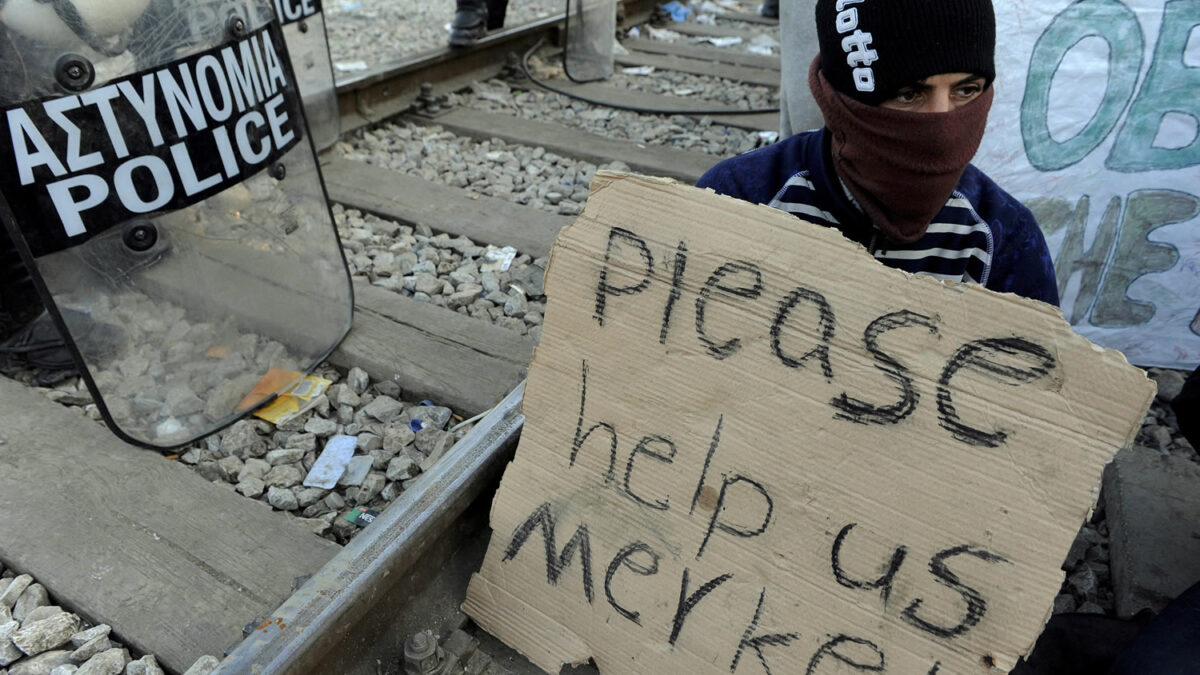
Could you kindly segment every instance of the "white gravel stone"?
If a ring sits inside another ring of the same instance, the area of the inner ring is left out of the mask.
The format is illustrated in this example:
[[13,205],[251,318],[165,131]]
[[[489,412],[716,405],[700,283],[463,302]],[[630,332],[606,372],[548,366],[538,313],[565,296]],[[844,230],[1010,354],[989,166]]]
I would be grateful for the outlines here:
[[216,462],[219,473],[222,475],[223,480],[236,483],[240,477],[241,472],[245,465],[241,458],[235,455],[227,457],[221,459]]
[[384,441],[379,435],[372,432],[364,432],[357,435],[356,441],[356,450],[363,453],[369,453],[372,451],[383,447]]
[[74,665],[70,660],[70,652],[65,650],[46,651],[33,657],[20,660],[9,668],[9,675],[48,675],[54,668],[64,665]]
[[46,605],[48,606],[39,607],[29,611],[23,623],[27,623],[39,621],[66,612],[62,607],[54,605]]
[[228,455],[235,455],[242,458],[253,457],[259,457],[264,454],[266,445],[264,440],[258,435],[252,422],[248,420],[239,420],[221,435],[221,451]]
[[319,501],[323,498],[327,491],[321,488],[313,487],[302,487],[294,490],[298,508],[305,508]]
[[416,448],[424,454],[430,462],[441,458],[453,445],[455,440],[451,432],[434,429],[430,429],[417,434],[414,444]]
[[274,450],[267,452],[264,458],[267,462],[273,466],[277,466],[283,464],[289,464],[299,462],[306,455],[306,450],[299,448],[291,448],[287,448]]
[[468,306],[480,297],[482,290],[482,286],[465,284],[458,290],[447,298],[447,306],[451,309]]
[[423,428],[441,429],[445,427],[453,416],[453,411],[447,407],[439,406],[415,406],[409,410],[409,415],[410,419],[420,420]]
[[397,400],[389,396],[384,396],[380,395],[362,409],[370,416],[382,422],[389,422],[404,409],[404,404]]
[[354,367],[349,370],[345,381],[354,393],[360,395],[364,393],[369,385],[369,376],[365,371],[358,367]]
[[11,637],[16,631],[20,629],[20,623],[14,620],[4,623],[0,623],[0,667],[7,666],[24,657],[24,653],[12,642]]
[[294,492],[290,489],[284,487],[270,486],[267,491],[267,501],[273,508],[284,511],[293,511],[299,508],[299,503]]
[[[99,655],[103,652],[116,651],[119,653],[120,650],[112,650],[112,644],[107,635],[104,635],[96,637],[74,650],[71,654],[71,659],[76,662],[82,663]],[[119,669],[112,672],[119,673],[124,667],[124,662],[122,659]],[[104,659],[105,663],[111,659]]]
[[287,442],[286,447],[300,449],[306,451],[314,451],[317,447],[317,438],[314,434],[308,433],[299,433],[290,437]]
[[348,384],[340,383],[332,386],[327,394],[331,402],[337,405],[347,405],[353,407],[358,407],[361,403],[360,395]]
[[261,480],[272,467],[269,463],[262,459],[256,458],[246,460],[240,473],[239,480],[243,480],[247,478],[255,478]]
[[523,293],[516,291],[510,291],[504,305],[504,311],[506,315],[515,318],[523,318],[527,311],[527,304],[526,299]]
[[400,481],[388,482],[380,494],[380,498],[389,504],[401,495],[403,488]]
[[80,618],[71,614],[61,613],[39,621],[25,622],[20,629],[11,634],[11,640],[18,648],[27,655],[32,656],[54,649],[68,642],[71,636],[79,630]]
[[166,675],[158,664],[156,658],[152,655],[147,655],[135,661],[131,661],[126,667],[124,675]]
[[389,452],[397,453],[403,450],[404,448],[413,443],[416,435],[408,425],[393,425],[385,429],[382,441],[382,448]]
[[341,510],[345,505],[345,501],[342,495],[336,492],[332,492],[322,499],[326,507],[334,511]]
[[305,431],[314,434],[318,437],[327,437],[338,433],[338,424],[331,420],[317,416],[313,416],[308,419],[303,427]]
[[420,472],[417,462],[410,456],[405,453],[401,453],[390,461],[387,467],[386,474],[386,478],[391,481],[397,481],[410,479]]
[[371,471],[362,481],[358,491],[355,496],[355,503],[362,505],[368,503],[376,497],[382,490],[386,484],[387,480],[383,473],[375,471]]
[[303,480],[305,473],[297,464],[285,464],[273,467],[263,478],[264,485],[268,487],[288,487],[299,485]]
[[10,580],[4,590],[0,592],[0,605],[12,610],[16,602],[24,592],[33,582],[33,577],[27,574],[22,574]]
[[262,495],[266,487],[265,483],[262,479],[251,476],[242,476],[239,481],[236,487],[236,491],[246,497],[254,499]]
[[325,534],[330,528],[330,521],[319,517],[317,518],[297,518],[296,521],[318,536]]
[[110,635],[111,631],[111,627],[106,624],[99,624],[97,625],[72,635],[70,639],[71,645],[75,648],[79,648],[98,637],[106,637]]
[[40,583],[34,583],[29,586],[26,589],[17,600],[13,608],[12,613],[13,618],[19,621],[23,622],[30,612],[40,607],[44,607],[49,605],[49,596],[45,588]]
[[185,671],[183,675],[208,675],[216,669],[220,664],[220,660],[213,656],[205,655],[198,659]]

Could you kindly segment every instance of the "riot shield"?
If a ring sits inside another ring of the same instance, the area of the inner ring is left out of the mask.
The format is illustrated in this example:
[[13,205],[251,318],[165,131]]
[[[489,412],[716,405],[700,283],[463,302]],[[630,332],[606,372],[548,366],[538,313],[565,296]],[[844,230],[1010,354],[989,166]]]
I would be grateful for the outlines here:
[[[307,129],[297,83],[270,0],[152,0],[9,0],[0,10],[0,217],[106,421],[121,438],[150,447],[174,447],[215,431],[291,388],[331,352],[349,330],[353,306],[350,282]],[[22,8],[57,9],[35,21],[15,13]],[[105,29],[90,18],[95,5],[107,12]],[[125,9],[123,29],[111,18]]]
[[302,97],[313,142],[318,151],[334,145],[340,135],[340,115],[335,88],[334,77],[323,12],[320,0],[274,0]]
[[566,75],[575,82],[588,82],[606,79],[613,74],[613,49],[615,41],[616,19],[616,0],[566,0],[565,47],[563,51],[563,64]]

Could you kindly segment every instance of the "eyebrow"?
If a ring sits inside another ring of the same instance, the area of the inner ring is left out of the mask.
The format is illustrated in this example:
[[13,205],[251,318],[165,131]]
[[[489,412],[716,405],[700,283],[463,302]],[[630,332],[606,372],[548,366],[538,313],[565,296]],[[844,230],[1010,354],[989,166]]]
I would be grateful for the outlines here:
[[[986,80],[985,76],[978,74],[972,74],[952,84],[952,87],[974,82],[978,80]],[[911,87],[918,87],[927,88],[931,86],[927,81],[928,77],[915,82],[913,85],[908,85]]]

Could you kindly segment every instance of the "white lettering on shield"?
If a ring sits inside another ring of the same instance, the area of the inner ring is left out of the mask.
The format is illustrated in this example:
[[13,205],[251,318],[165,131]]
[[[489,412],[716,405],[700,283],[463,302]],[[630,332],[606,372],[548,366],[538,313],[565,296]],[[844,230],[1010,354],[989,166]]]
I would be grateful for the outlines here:
[[[280,57],[269,31],[264,31],[191,62],[181,62],[78,95],[50,99],[40,104],[49,124],[43,132],[25,107],[12,108],[6,113],[17,177],[22,186],[43,183],[68,237],[87,233],[86,213],[114,198],[130,213],[147,213],[163,207],[181,194],[191,196],[241,178],[242,172],[266,161],[277,150],[288,147],[296,138],[295,123],[290,116],[283,91],[289,85]],[[105,138],[86,140],[76,119],[100,119]],[[206,162],[207,171],[198,171],[194,155],[197,148],[220,162]],[[133,155],[137,150],[166,146],[165,151]],[[83,173],[104,164],[106,170]]]

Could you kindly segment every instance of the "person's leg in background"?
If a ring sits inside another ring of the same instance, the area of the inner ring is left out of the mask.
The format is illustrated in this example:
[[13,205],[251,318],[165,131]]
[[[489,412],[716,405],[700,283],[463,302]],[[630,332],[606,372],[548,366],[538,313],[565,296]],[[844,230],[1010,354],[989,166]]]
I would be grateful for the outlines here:
[[1109,671],[1109,675],[1194,675],[1200,668],[1200,582],[1182,594],[1157,615],[1120,655]]
[[456,0],[456,10],[451,26],[449,45],[456,47],[469,47],[489,32],[503,27],[506,13],[508,0]]
[[1181,391],[1172,402],[1172,407],[1175,413],[1180,431],[1183,435],[1195,449],[1200,450],[1200,368],[1196,369],[1186,381]]
[[823,119],[807,85],[808,71],[813,58],[818,54],[818,50],[814,17],[816,0],[779,0],[779,10],[781,45],[780,126],[780,140],[796,133],[823,126]]

